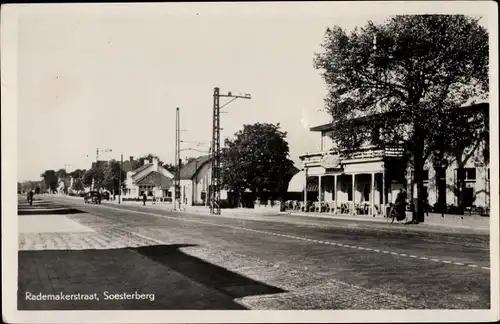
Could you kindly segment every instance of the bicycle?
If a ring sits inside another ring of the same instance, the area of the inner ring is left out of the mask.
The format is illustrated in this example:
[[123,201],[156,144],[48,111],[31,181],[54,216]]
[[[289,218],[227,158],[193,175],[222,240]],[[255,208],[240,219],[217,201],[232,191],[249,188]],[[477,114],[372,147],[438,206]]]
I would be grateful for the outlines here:
[[406,212],[403,218],[398,211],[396,207],[391,206],[388,215],[385,217],[387,217],[387,221],[388,223],[390,219],[391,220],[391,224],[394,223],[394,220],[400,221],[404,221],[402,220],[406,219]]

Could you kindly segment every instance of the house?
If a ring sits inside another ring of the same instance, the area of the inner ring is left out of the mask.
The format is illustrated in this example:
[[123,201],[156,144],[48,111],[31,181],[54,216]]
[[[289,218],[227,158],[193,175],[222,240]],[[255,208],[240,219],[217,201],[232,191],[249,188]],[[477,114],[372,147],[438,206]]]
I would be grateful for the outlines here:
[[[397,147],[377,147],[368,142],[355,152],[347,152],[336,149],[333,142],[324,143],[330,133],[335,131],[335,123],[330,123],[314,127],[309,130],[321,133],[320,152],[307,153],[300,156],[304,168],[292,180],[293,190],[303,190],[302,199],[308,210],[314,209],[323,204],[336,212],[357,213],[362,207],[370,214],[385,213],[389,202],[395,203],[396,195],[400,188],[408,188],[410,197],[416,198],[416,184],[412,187],[411,172],[407,172],[403,169],[398,167],[403,153],[402,149]],[[457,190],[459,174],[459,169],[456,161],[449,161],[446,166],[434,167],[430,161],[426,161],[424,176],[424,188],[426,192],[429,205],[434,206],[458,205],[458,197]],[[466,207],[476,207],[489,208],[489,166],[476,145],[472,158],[468,159],[462,170],[465,181],[464,203]],[[484,111],[489,109],[489,104],[482,103],[459,108],[469,112]],[[353,121],[359,124],[372,122],[372,118],[389,118],[382,114],[378,116],[369,116],[358,118]],[[316,201],[316,206],[311,207],[311,201]],[[329,148],[325,149],[326,144],[330,144]]]
[[134,162],[132,157],[126,164],[124,160],[122,168],[126,172],[125,189],[122,189],[122,194],[123,198],[140,198],[144,192],[148,197],[152,197],[153,195],[158,198],[167,198],[171,199],[172,195],[173,179],[174,176],[167,170],[160,166],[158,158],[154,158],[150,161],[144,160],[143,166],[133,169]]
[[[210,189],[211,177],[212,173],[211,172],[212,168],[210,156],[206,155],[195,158],[189,161],[181,167],[180,174],[181,203],[185,205],[200,205],[209,206]],[[221,189],[221,199],[227,199],[227,191]]]

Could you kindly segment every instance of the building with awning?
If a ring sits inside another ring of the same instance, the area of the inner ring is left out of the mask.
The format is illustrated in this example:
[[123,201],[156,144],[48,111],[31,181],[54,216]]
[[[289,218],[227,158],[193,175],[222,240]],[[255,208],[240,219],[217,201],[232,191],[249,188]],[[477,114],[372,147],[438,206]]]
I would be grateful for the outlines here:
[[[303,188],[302,199],[304,203],[319,200],[319,204],[326,204],[333,207],[334,211],[341,210],[354,213],[362,209],[371,214],[385,213],[387,204],[394,203],[399,188],[407,188],[410,196],[416,199],[416,186],[411,179],[411,173],[401,161],[404,152],[401,147],[378,147],[367,142],[354,152],[350,152],[337,149],[330,137],[342,125],[335,121],[310,128],[311,131],[320,133],[320,151],[306,153],[300,156],[304,170],[295,176],[304,180],[292,179],[294,183],[289,192]],[[453,160],[444,167],[437,167],[427,160],[424,172],[424,194],[431,206],[437,206],[458,205],[458,178],[465,179],[464,198],[466,207],[474,207],[489,208],[489,166],[478,148],[481,143],[476,143],[470,152],[471,156],[460,168]],[[387,112],[354,118],[343,122],[361,128],[367,125],[372,129],[374,124],[379,125],[382,130],[384,126],[384,120],[397,117],[403,121],[397,112]],[[453,109],[449,113],[465,116],[474,116],[479,113],[489,113],[489,102],[479,102]],[[312,184],[311,177],[317,178],[317,184]],[[317,191],[313,195],[310,191]]]

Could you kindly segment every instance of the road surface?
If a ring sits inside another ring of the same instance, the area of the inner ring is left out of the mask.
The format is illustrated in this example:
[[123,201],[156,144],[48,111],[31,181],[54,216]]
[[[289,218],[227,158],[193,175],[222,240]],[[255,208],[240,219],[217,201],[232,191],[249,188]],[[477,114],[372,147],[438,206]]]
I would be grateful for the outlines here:
[[[490,305],[489,235],[428,231],[405,231],[399,226],[383,226],[343,220],[323,220],[295,222],[293,216],[282,215],[274,221],[244,220],[233,217],[210,216],[173,212],[159,207],[106,203],[99,205],[84,204],[82,199],[48,196],[43,199],[84,211],[73,215],[60,215],[89,230],[79,230],[75,224],[55,235],[53,230],[20,234],[19,309],[79,308],[84,309],[290,309],[489,309]],[[51,291],[58,294],[58,289],[73,292],[86,290],[90,293],[97,289],[116,292],[141,289],[155,294],[156,302],[129,301],[121,303],[75,303],[70,304],[29,302],[25,300],[26,291]],[[51,221],[45,215],[32,216],[44,223]]]

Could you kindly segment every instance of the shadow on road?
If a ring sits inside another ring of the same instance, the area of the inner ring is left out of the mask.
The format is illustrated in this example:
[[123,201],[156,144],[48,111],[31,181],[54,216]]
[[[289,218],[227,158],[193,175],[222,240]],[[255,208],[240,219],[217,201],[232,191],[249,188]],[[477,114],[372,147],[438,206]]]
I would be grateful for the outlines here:
[[221,291],[235,298],[240,298],[245,296],[275,294],[284,292],[284,290],[261,283],[200,259],[184,253],[178,249],[185,247],[194,246],[192,245],[158,245],[136,248],[139,253],[175,271],[183,274],[191,279],[204,285]]
[[[96,250],[65,250],[19,251],[18,298],[18,310],[129,310],[150,309],[179,310],[242,310],[246,308],[233,300],[239,297],[284,292],[282,290],[251,279],[182,252],[180,248],[195,245],[159,245],[131,248]],[[77,294],[95,294],[100,300],[28,300],[28,294],[40,294],[44,295]],[[154,299],[108,299],[109,294],[136,294],[154,294]]]

